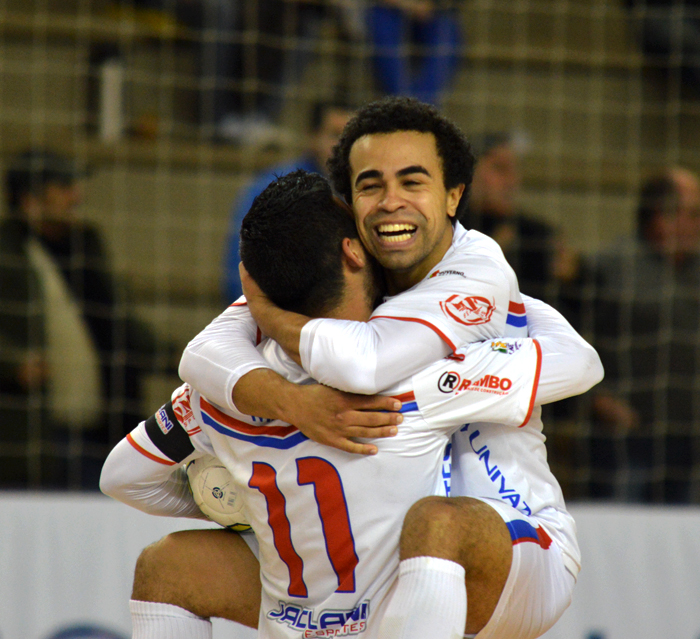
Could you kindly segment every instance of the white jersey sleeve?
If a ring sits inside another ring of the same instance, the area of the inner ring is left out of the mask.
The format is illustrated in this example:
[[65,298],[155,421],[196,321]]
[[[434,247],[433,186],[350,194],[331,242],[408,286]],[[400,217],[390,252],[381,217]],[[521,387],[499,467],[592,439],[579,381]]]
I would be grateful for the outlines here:
[[100,487],[103,493],[139,510],[154,515],[206,519],[194,502],[188,487],[185,466],[191,460],[206,454],[214,454],[210,440],[195,417],[190,404],[191,391],[188,385],[183,385],[174,392],[170,401],[126,436],[110,453],[103,467],[100,480]]
[[242,297],[214,320],[187,345],[180,362],[179,374],[182,379],[217,404],[231,409],[235,409],[232,399],[232,391],[238,380],[249,371],[259,368],[270,368],[256,348],[261,338],[260,332],[250,313],[244,297]]
[[424,368],[427,364],[465,344],[498,337],[527,335],[526,315],[514,272],[493,240],[475,231],[466,231],[457,224],[452,246],[438,265],[427,277],[412,288],[386,301],[375,310],[370,321],[366,323],[323,319],[312,320],[305,325],[301,333],[300,350],[302,364],[312,377],[328,385],[348,391],[373,394]]
[[439,426],[475,420],[521,427],[528,423],[535,405],[545,404],[586,392],[602,379],[602,366],[595,350],[577,333],[560,313],[547,304],[533,298],[523,297],[527,308],[528,322],[533,338],[503,338],[472,344],[458,349],[454,355],[431,366],[413,377],[414,392],[419,407],[428,423]]
[[130,439],[122,439],[110,453],[104,464],[100,480],[100,488],[103,493],[125,504],[149,514],[161,516],[197,518],[205,518],[195,503],[189,489],[184,465],[164,464],[146,455],[132,444],[138,439],[143,439],[144,421],[130,435]]
[[523,296],[524,302],[527,309],[528,325],[530,335],[538,340],[542,353],[542,368],[537,391],[536,404],[545,404],[584,393],[602,380],[604,373],[602,364],[596,350],[584,340],[558,311],[540,300]]
[[541,350],[536,340],[526,339],[503,338],[492,342],[471,344],[457,350],[454,356],[440,362],[413,376],[413,385],[416,402],[426,422],[434,426],[447,426],[474,420],[496,422],[515,427],[523,426],[529,419],[534,406],[541,365]]

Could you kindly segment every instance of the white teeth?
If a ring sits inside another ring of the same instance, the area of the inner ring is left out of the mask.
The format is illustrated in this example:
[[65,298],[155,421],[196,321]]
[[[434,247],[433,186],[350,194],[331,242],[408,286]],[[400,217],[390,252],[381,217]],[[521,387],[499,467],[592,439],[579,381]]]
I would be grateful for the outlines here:
[[390,224],[388,223],[377,226],[377,233],[381,236],[383,241],[393,243],[397,243],[410,240],[417,228],[415,225],[406,223],[396,223]]
[[401,231],[414,231],[416,228],[416,226],[411,224],[401,223],[403,224],[384,224],[380,225],[377,229],[379,233],[389,233]]
[[406,232],[406,234],[387,236],[383,237],[383,240],[387,242],[397,243],[398,242],[406,241],[412,237],[412,234]]

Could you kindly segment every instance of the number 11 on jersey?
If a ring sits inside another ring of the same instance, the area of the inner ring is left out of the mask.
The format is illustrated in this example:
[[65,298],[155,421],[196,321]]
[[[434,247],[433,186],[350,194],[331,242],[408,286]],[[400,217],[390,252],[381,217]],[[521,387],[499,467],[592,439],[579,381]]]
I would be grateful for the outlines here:
[[[326,545],[326,551],[338,581],[336,592],[355,592],[355,571],[358,561],[341,478],[334,466],[324,459],[317,457],[304,457],[296,460],[298,486],[311,485],[313,489]],[[268,512],[268,522],[273,534],[274,543],[282,561],[287,565],[290,577],[288,595],[295,597],[308,597],[308,592],[303,576],[303,561],[294,548],[291,536],[291,526],[286,513],[286,499],[277,484],[277,472],[270,464],[263,462],[253,462],[253,471],[249,486],[260,491],[265,498]]]

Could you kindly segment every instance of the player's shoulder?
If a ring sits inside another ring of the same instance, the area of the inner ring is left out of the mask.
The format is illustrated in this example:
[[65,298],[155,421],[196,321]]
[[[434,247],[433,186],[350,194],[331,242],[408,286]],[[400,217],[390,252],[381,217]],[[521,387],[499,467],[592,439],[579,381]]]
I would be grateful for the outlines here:
[[479,260],[501,264],[507,263],[502,250],[498,243],[492,238],[474,229],[465,229],[461,224],[457,223],[454,230],[454,236],[451,248],[445,256],[446,260],[461,261],[459,260],[470,261]]
[[470,286],[477,282],[499,285],[509,285],[511,278],[511,269],[507,262],[499,245],[492,239],[478,231],[464,229],[461,225],[456,224],[452,245],[443,258],[420,284],[416,285],[418,289],[425,288],[433,288],[441,285],[461,288],[464,283]]

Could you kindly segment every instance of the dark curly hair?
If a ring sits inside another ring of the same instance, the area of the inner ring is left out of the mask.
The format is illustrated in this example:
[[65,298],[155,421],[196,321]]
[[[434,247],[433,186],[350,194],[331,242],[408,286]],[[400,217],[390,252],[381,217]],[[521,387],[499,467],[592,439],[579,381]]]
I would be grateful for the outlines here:
[[433,134],[436,140],[437,152],[442,164],[444,187],[449,190],[464,183],[465,189],[453,220],[459,219],[466,209],[474,166],[474,157],[470,145],[465,136],[455,124],[440,114],[435,107],[412,98],[402,97],[388,97],[363,106],[347,124],[340,139],[327,163],[331,181],[336,191],[343,196],[348,203],[352,202],[351,172],[349,158],[352,147],[357,140],[366,135],[410,131]]

